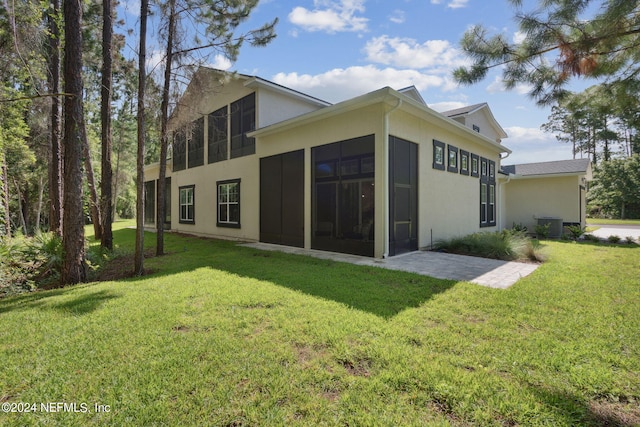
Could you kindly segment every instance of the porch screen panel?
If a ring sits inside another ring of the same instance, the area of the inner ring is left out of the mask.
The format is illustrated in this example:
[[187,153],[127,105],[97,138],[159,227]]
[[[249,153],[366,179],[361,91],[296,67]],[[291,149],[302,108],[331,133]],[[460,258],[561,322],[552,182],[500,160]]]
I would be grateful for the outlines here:
[[313,185],[312,190],[312,247],[316,249],[370,256],[374,254],[374,208],[375,202],[374,193],[374,136],[372,135],[312,148]]
[[304,247],[304,150],[296,151],[268,157],[260,159],[260,241],[298,247]]

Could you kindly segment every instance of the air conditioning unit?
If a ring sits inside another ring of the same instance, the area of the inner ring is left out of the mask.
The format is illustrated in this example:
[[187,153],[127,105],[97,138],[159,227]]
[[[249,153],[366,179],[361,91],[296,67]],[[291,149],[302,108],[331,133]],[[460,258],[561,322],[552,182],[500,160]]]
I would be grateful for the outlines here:
[[547,224],[550,224],[548,237],[553,238],[560,238],[563,233],[563,219],[555,217],[537,217],[537,225],[543,226]]

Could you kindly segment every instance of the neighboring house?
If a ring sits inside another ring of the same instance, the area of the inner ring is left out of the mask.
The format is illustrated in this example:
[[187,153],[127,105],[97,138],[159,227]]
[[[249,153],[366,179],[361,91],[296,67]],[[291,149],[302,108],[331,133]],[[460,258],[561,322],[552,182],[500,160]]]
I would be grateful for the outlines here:
[[[498,175],[501,154],[511,151],[500,143],[506,135],[485,104],[452,118],[429,109],[414,86],[398,91],[386,87],[334,105],[257,77],[203,68],[197,72],[176,109],[169,124],[173,134],[172,157],[167,166],[167,182],[170,193],[166,226],[175,231],[215,237],[264,242],[377,257],[391,256],[430,246],[437,240],[484,230],[497,230],[499,209]],[[155,196],[158,167],[156,163],[145,168],[147,196],[145,217],[150,227],[155,220]]]
[[500,173],[501,198],[503,202],[501,216],[503,220],[501,224],[502,228],[511,228],[514,224],[526,226],[531,233],[537,224],[551,223],[551,237],[558,237],[562,234],[564,226],[580,224],[583,228],[586,224],[586,202],[585,198],[587,182],[592,179],[591,165],[588,159],[569,160],[502,166]]

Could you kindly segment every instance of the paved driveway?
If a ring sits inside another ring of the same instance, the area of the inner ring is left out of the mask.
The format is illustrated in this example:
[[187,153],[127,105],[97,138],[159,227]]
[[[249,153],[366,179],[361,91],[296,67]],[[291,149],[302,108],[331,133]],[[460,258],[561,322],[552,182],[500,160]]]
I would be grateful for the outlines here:
[[272,250],[309,256],[354,264],[372,266],[416,273],[442,279],[461,281],[467,281],[488,287],[506,289],[512,285],[521,278],[530,274],[540,265],[531,263],[511,262],[475,257],[427,251],[417,251],[385,259],[381,259],[292,247],[263,243],[248,243],[242,245],[262,250]]
[[637,241],[635,242],[640,242],[640,225],[607,225],[589,224],[589,226],[600,227],[596,230],[589,233],[600,238],[605,239],[612,235],[616,235],[624,239],[627,237],[632,237]]

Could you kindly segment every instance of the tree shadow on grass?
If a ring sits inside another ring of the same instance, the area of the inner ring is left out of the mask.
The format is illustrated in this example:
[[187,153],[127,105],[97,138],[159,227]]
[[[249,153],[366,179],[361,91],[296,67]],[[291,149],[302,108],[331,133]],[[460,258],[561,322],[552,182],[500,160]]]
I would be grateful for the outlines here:
[[53,297],[60,296],[79,291],[79,287],[68,287],[64,288],[18,295],[14,297],[4,299],[0,299],[0,314],[15,310],[39,308],[54,309],[66,312],[75,315],[82,315],[90,313],[96,310],[107,301],[119,297],[118,295],[106,290],[91,292],[84,292],[79,294],[75,298],[58,303],[49,301]]
[[611,396],[600,399],[587,400],[566,392],[545,387],[529,385],[527,387],[543,404],[557,413],[558,419],[564,419],[567,425],[577,425],[591,427],[630,427],[640,425],[640,406],[624,396],[613,398]]
[[[240,276],[269,282],[276,285],[317,297],[338,302],[354,308],[371,313],[384,318],[389,318],[408,308],[416,308],[436,295],[456,285],[456,281],[438,279],[418,274],[395,271],[375,267],[361,266],[300,255],[242,247],[234,242],[167,233],[165,242],[166,256],[145,259],[145,268],[150,267],[156,273],[147,277],[169,276],[202,268],[209,268]],[[133,230],[121,230],[125,233],[133,233]]]

